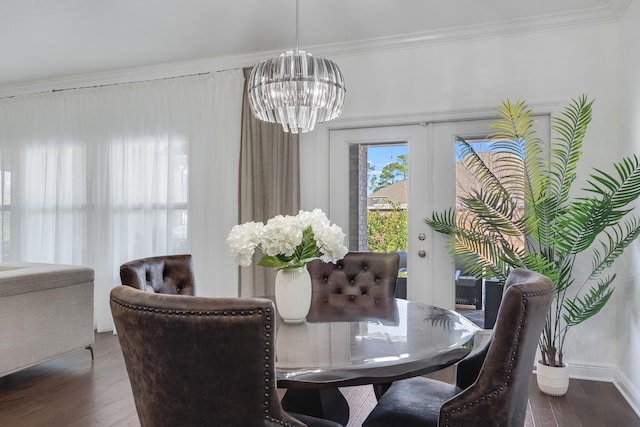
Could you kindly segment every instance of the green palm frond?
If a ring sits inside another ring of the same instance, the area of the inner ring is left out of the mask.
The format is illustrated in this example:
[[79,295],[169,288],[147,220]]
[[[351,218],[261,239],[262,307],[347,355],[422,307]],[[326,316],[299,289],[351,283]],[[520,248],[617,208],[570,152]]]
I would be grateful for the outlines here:
[[557,294],[563,293],[574,283],[573,272],[573,261],[575,257],[572,255],[570,256],[559,256],[557,262],[557,270],[558,277],[556,281],[554,282],[555,286],[555,290]]
[[552,280],[555,283],[558,277],[555,263],[549,260],[545,257],[539,254],[533,253],[526,253],[522,255],[522,267],[530,270],[538,272]]
[[478,154],[471,144],[459,137],[458,142],[462,144],[461,151],[461,156],[467,169],[471,172],[478,181],[481,187],[492,193],[498,194],[504,198],[509,198],[510,194],[504,186],[501,181]]
[[615,216],[615,212],[611,210],[610,198],[606,197],[602,200],[597,200],[593,198],[585,199],[572,203],[552,225],[554,228],[554,244],[558,250],[566,254],[576,254],[588,249],[598,235],[610,223],[611,217]]
[[588,182],[590,186],[584,189],[588,192],[593,193],[599,196],[605,195],[609,195],[611,199],[612,209],[619,209],[627,205],[636,200],[640,192],[640,160],[636,154],[633,157],[625,158],[619,163],[614,163],[614,167],[618,173],[618,177],[616,178],[598,169],[595,169],[596,173],[591,175],[591,179]]
[[615,278],[614,274],[605,280],[599,281],[597,285],[589,289],[589,290],[583,298],[577,296],[572,299],[565,299],[563,306],[564,310],[563,319],[567,327],[575,326],[590,318],[599,312],[609,300],[613,292],[610,286]]
[[491,127],[497,131],[488,136],[493,141],[491,149],[503,154],[509,153],[513,156],[501,156],[496,167],[498,171],[514,171],[513,176],[522,182],[524,196],[535,191],[537,184],[545,175],[546,169],[542,155],[544,148],[542,141],[534,135],[534,121],[531,116],[533,111],[527,107],[525,103],[520,101],[513,104],[506,100],[497,111],[500,118],[492,123]]
[[634,217],[624,222],[624,227],[619,224],[613,225],[610,230],[605,232],[607,238],[607,242],[600,242],[603,250],[601,253],[598,249],[593,249],[593,266],[590,279],[596,279],[606,268],[610,267],[613,263],[623,252],[640,234],[640,221]]
[[[470,267],[465,267],[465,274],[479,278],[495,278],[499,283],[504,283],[509,273],[513,267],[501,259],[496,257],[491,250],[491,246],[483,245],[478,242],[472,241],[468,241],[466,245],[463,240],[458,240],[454,248],[457,257],[463,251],[474,250],[480,254],[475,264],[467,264]],[[497,260],[497,264],[491,260]],[[466,264],[461,264],[463,266]]]
[[557,201],[545,194],[535,199],[535,204],[531,204],[527,202],[527,208],[523,221],[526,221],[528,232],[533,238],[543,246],[547,246],[551,244],[553,237],[553,231],[552,226],[558,213],[557,206]]
[[473,192],[471,196],[461,198],[462,202],[483,226],[486,230],[506,235],[517,236],[522,235],[522,231],[519,227],[516,216],[517,205],[513,200],[502,198],[500,194],[481,191],[479,192]]
[[504,258],[506,252],[514,253],[510,250],[505,251],[505,242],[499,242],[485,234],[461,229],[455,235],[451,241],[450,252],[456,255],[475,254],[475,264],[465,264],[465,268],[468,274],[477,277],[493,277],[488,273],[497,273],[497,276],[506,278],[505,270],[509,272],[511,268]]
[[568,200],[571,186],[576,177],[576,170],[578,162],[582,154],[582,144],[588,125],[591,121],[593,101],[588,102],[585,95],[570,103],[560,117],[552,118],[552,129],[560,135],[554,139],[554,143],[551,148],[551,159],[549,163],[550,169],[548,188],[549,192],[560,206]]
[[600,170],[593,174],[585,191],[593,195],[589,197],[584,197],[571,204],[555,223],[556,233],[556,245],[566,253],[578,253],[587,249],[594,241],[599,234],[608,227],[618,224],[632,209],[627,207],[640,196],[640,160],[636,155],[631,158],[627,158],[613,165],[619,175],[615,177]]
[[439,212],[433,212],[431,218],[426,218],[424,221],[427,225],[431,227],[434,231],[451,236],[454,236],[457,226],[456,218],[457,214],[455,209],[451,208],[441,213]]
[[526,140],[534,134],[533,120],[531,120],[532,110],[528,108],[524,101],[517,101],[514,105],[508,100],[505,100],[497,111],[499,118],[491,123],[491,127],[497,131],[490,135],[490,138],[496,140],[517,141]]
[[[538,218],[546,218],[550,216],[545,212],[549,209],[545,192],[546,184],[548,180],[547,169],[543,154],[544,150],[544,143],[534,133],[534,121],[532,117],[532,110],[527,107],[525,103],[520,101],[513,104],[506,100],[498,110],[499,119],[494,122],[491,127],[497,130],[488,137],[497,141],[491,145],[502,153],[513,153],[520,158],[518,162],[511,156],[501,156],[497,164],[497,169],[514,170],[521,174],[519,180],[521,187],[514,193],[514,197],[520,194],[528,208],[521,222],[525,234],[541,234],[537,239],[549,240],[549,230],[545,228],[539,228],[540,224],[545,225],[546,221],[540,222]],[[518,188],[518,185],[514,185],[510,188]]]

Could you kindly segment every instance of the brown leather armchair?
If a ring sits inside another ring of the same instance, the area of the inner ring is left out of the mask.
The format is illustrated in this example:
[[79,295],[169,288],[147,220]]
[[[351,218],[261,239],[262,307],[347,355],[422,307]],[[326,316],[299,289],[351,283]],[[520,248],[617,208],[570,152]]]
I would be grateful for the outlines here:
[[515,269],[508,278],[493,334],[487,346],[471,354],[458,364],[456,385],[421,377],[417,377],[395,382],[382,397],[364,422],[363,427],[401,426],[405,427],[422,426],[454,426],[458,427],[471,426],[523,426],[526,413],[529,383],[537,345],[549,307],[554,297],[553,284],[548,278],[527,270]]
[[315,260],[307,264],[307,268],[310,274],[312,283],[312,300],[310,312],[307,317],[307,321],[315,321],[364,320],[371,318],[397,320],[397,313],[395,304],[393,300],[398,273],[400,258],[399,253],[348,252],[343,259],[339,260],[336,264]]
[[195,287],[192,258],[190,254],[183,254],[179,255],[174,255],[160,256],[138,259],[127,262],[121,265],[120,270],[121,283],[144,291],[164,294],[195,295]]
[[276,389],[275,356],[275,309],[271,300],[250,298],[212,298],[157,294],[143,291],[127,286],[117,286],[110,293],[110,304],[129,378],[141,427],[184,426],[278,426],[301,427],[305,426],[336,427],[337,423],[299,415],[290,415],[282,409]]

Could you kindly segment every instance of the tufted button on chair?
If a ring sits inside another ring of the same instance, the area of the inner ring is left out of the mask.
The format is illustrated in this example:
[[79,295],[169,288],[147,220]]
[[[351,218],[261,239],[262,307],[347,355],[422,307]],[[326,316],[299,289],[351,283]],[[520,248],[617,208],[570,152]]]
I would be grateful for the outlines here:
[[421,377],[417,377],[395,382],[379,400],[376,406],[364,422],[363,427],[401,426],[406,427],[430,427],[501,426],[510,427],[523,426],[526,413],[529,386],[536,349],[546,316],[554,296],[553,284],[548,278],[524,269],[515,269],[508,277],[493,334],[487,346],[472,353],[458,364],[456,385]]
[[184,254],[180,255],[174,255],[160,256],[145,258],[129,261],[121,265],[120,270],[121,283],[144,291],[164,294],[195,295],[195,288],[192,258],[190,254]]
[[397,320],[397,309],[393,300],[398,273],[400,256],[396,253],[350,252],[335,264],[315,260],[307,264],[307,268],[310,274],[312,283],[312,300],[311,309],[307,317],[307,321],[317,321],[362,320],[374,318]]
[[275,354],[275,309],[271,300],[252,298],[211,298],[156,294],[139,290],[128,286],[118,286],[111,290],[110,304],[127,370],[141,427],[206,426],[233,427],[271,426],[302,427],[306,425],[321,427],[339,427],[339,424],[306,416],[287,413],[282,409],[276,389]]

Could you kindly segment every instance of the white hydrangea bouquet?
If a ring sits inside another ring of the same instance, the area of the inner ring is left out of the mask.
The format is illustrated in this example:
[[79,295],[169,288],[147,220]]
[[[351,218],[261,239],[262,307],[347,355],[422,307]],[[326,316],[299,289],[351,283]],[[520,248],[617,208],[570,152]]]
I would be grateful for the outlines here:
[[345,256],[347,249],[344,245],[344,234],[339,226],[331,224],[325,213],[318,208],[310,212],[300,210],[297,216],[287,216],[279,215],[268,220],[266,225],[261,222],[249,222],[234,226],[227,239],[236,263],[242,266],[250,265],[256,248],[260,249],[263,255],[258,265],[279,269],[303,267],[309,262],[315,259],[334,263]]

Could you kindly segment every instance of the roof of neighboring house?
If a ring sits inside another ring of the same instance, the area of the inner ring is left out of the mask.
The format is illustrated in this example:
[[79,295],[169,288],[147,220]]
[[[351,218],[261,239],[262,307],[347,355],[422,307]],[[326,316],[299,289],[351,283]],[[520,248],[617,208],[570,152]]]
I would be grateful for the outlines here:
[[377,191],[368,196],[368,207],[372,207],[376,204],[387,204],[390,202],[402,204],[407,204],[407,180],[403,180],[392,184]]

